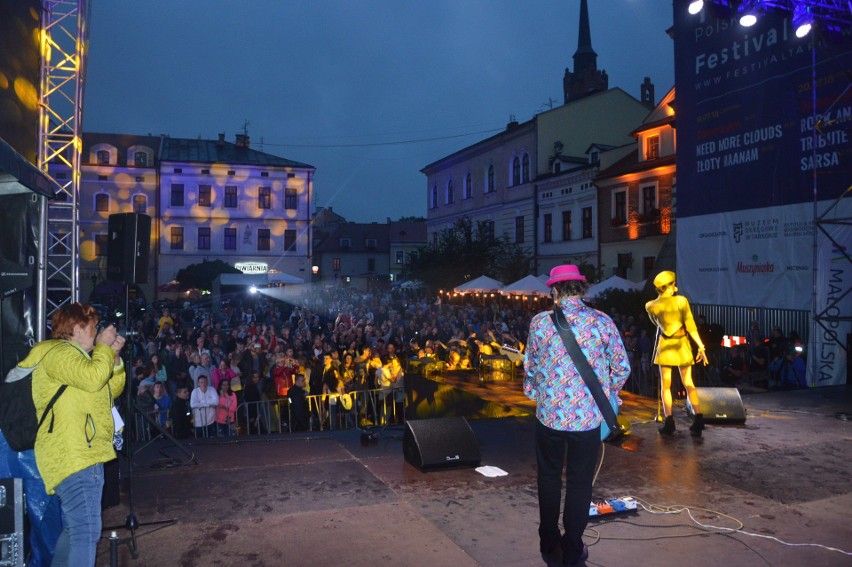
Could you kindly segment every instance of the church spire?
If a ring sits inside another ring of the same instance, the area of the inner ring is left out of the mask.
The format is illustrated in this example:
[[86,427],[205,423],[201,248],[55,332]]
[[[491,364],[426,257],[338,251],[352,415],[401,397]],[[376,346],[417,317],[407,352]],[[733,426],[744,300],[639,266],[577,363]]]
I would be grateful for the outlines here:
[[596,61],[597,55],[592,47],[587,0],[581,0],[577,51],[573,54],[574,68],[573,74],[567,67],[563,80],[564,100],[566,104],[571,101],[596,92],[608,90],[608,77],[605,71],[598,71]]
[[589,21],[587,0],[581,0],[579,28],[578,47],[574,55],[575,63],[576,68],[576,60],[578,55],[591,54],[596,57],[596,54],[592,47],[590,26]]

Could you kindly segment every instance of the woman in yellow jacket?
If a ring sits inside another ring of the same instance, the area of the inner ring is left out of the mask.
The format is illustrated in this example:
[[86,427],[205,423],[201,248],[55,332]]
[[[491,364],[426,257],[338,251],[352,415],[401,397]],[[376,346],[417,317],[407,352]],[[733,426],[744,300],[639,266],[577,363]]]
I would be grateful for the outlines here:
[[[697,363],[707,364],[705,349],[697,330],[688,300],[684,297],[676,295],[676,274],[671,271],[663,271],[654,278],[653,283],[659,296],[646,304],[646,311],[658,330],[658,338],[655,351],[654,363],[660,365],[661,379],[661,394],[665,421],[659,433],[666,435],[672,435],[676,429],[672,411],[671,376],[673,367],[678,368],[691,405],[696,416],[689,430],[695,436],[700,436],[705,426],[699,403],[698,395],[692,379],[692,364]],[[693,357],[692,347],[689,341],[690,336],[698,348],[697,356]]]
[[114,431],[113,400],[124,390],[126,373],[119,353],[125,342],[111,325],[96,335],[97,311],[89,305],[72,303],[57,311],[52,318],[53,339],[38,343],[19,366],[26,367],[38,366],[33,374],[33,398],[37,416],[41,416],[60,386],[68,385],[47,416],[37,436],[34,449],[37,464],[48,494],[56,493],[60,499],[65,527],[57,542],[53,566],[85,567],[95,565],[96,550],[101,530],[101,499],[103,484],[103,463],[116,458],[113,446]]

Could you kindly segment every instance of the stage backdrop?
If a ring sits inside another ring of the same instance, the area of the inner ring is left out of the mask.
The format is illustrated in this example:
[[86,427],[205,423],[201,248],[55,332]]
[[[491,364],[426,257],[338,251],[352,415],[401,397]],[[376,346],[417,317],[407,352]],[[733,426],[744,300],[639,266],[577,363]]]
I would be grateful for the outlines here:
[[[693,17],[687,10],[687,0],[674,1],[677,132],[677,264],[680,286],[698,303],[811,310],[816,293],[819,312],[850,283],[849,264],[838,260],[838,250],[818,232],[817,251],[814,245],[815,215],[823,213],[852,184],[852,144],[849,127],[852,122],[852,75],[852,30],[835,33],[816,28],[807,38],[796,38],[789,13],[767,11],[752,28],[742,28],[727,8],[706,3],[702,13]],[[812,380],[824,384],[845,382],[845,351],[820,339],[810,350],[811,356],[843,357],[843,365]],[[851,198],[831,209],[828,219],[852,216]],[[826,227],[840,245],[848,246],[850,239],[845,227]],[[835,329],[844,343],[850,327],[846,322]]]

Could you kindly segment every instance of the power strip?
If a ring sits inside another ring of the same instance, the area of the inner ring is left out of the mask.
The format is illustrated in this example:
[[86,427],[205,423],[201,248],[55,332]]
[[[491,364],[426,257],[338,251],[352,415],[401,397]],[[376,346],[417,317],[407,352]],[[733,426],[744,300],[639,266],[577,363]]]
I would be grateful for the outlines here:
[[623,497],[622,498],[604,499],[593,500],[590,504],[589,513],[589,520],[597,520],[623,514],[634,513],[638,511],[638,504],[632,497]]

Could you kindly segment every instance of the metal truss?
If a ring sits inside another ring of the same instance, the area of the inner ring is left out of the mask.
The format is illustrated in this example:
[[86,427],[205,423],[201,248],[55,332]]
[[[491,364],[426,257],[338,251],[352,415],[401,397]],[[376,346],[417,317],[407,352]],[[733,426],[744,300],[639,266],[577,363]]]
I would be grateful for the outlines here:
[[[814,300],[813,317],[815,324],[822,328],[825,336],[830,338],[846,351],[845,337],[840,337],[834,330],[836,323],[852,320],[852,316],[841,311],[839,307],[843,301],[852,291],[852,283],[846,282],[838,293],[823,309],[819,309]],[[815,218],[815,229],[831,242],[833,246],[842,256],[844,262],[848,265],[852,265],[852,254],[848,247],[848,243],[839,243],[830,232],[830,226],[852,226],[852,217],[830,217],[844,198],[852,198],[852,186],[849,186],[842,195],[823,212]],[[814,255],[814,265],[817,266],[817,253],[815,248]]]
[[852,25],[852,5],[849,0],[712,0],[711,3],[735,11],[743,5],[747,5],[752,8],[787,12],[792,15],[797,6],[804,6],[810,9],[816,21],[820,22],[828,28],[842,31]]
[[88,28],[89,0],[44,0],[41,27],[41,56],[39,142],[38,166],[47,174],[49,164],[53,171],[67,172],[65,178],[57,181],[61,188],[55,199],[48,201],[46,219],[43,214],[41,235],[46,235],[48,245],[39,247],[42,252],[39,283],[39,306],[47,305],[39,319],[39,332],[43,332],[47,320],[59,307],[79,300],[79,213],[78,204],[81,175],[82,114],[86,61],[88,46]]

